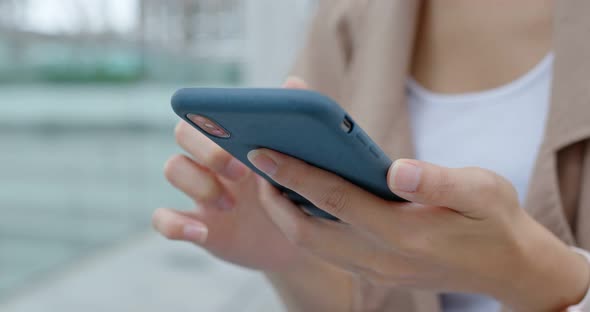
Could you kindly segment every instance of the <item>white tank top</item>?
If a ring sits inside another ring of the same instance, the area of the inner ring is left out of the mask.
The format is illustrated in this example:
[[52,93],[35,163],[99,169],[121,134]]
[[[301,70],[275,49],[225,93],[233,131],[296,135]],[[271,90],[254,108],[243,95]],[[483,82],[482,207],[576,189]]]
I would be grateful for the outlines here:
[[[417,159],[449,167],[477,166],[491,170],[503,176],[512,182],[518,192],[520,202],[524,200],[536,157],[543,138],[546,117],[548,112],[552,74],[553,55],[549,54],[534,68],[522,77],[504,86],[481,92],[448,95],[430,92],[413,80],[408,81],[407,92],[414,144]],[[442,295],[442,307],[444,312],[500,312],[500,304],[492,298],[481,295],[452,293]]]

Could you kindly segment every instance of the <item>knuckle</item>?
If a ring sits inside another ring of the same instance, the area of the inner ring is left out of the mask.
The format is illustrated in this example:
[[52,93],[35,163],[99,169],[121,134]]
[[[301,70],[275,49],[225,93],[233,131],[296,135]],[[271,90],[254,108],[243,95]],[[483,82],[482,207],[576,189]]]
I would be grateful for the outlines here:
[[176,232],[175,232],[173,227],[167,222],[166,221],[164,217],[163,212],[159,211],[157,211],[153,214],[152,219],[152,225],[154,229],[160,233],[160,234],[169,239],[175,239],[176,237]]
[[503,178],[493,172],[485,169],[479,168],[473,168],[476,179],[478,183],[477,187],[479,192],[483,194],[494,195],[498,194],[501,189],[503,182]]
[[[379,273],[372,270],[361,269],[359,273],[369,282],[374,285],[379,286],[388,286],[390,287],[399,285],[395,282],[395,278],[391,278],[390,276]],[[382,304],[373,303],[374,305],[363,306],[364,311],[382,311]]]
[[226,152],[222,149],[218,147],[215,147],[208,153],[204,155],[203,161],[206,166],[217,172],[221,172],[229,162],[231,159],[231,155]]
[[158,229],[158,230],[162,235],[168,239],[175,239],[176,237],[174,234],[174,232],[170,226],[163,226],[159,228]]
[[164,166],[164,175],[169,182],[175,187],[180,189],[194,200],[202,202],[207,202],[215,200],[220,192],[220,188],[214,176],[206,170],[190,164],[191,161],[185,155],[176,155],[167,160]]
[[152,214],[152,220],[151,218],[152,224],[152,228],[156,230],[159,230],[159,226],[160,214],[161,213],[159,209]]
[[435,176],[436,181],[436,185],[429,190],[430,193],[429,196],[433,201],[437,202],[442,200],[453,194],[456,191],[457,187],[456,183],[453,180],[449,172],[445,169],[439,168],[436,172]]
[[512,183],[511,183],[505,178],[495,173],[495,172],[483,169],[479,169],[479,174],[478,178],[480,182],[478,191],[484,195],[489,197],[489,200],[497,201],[499,200],[508,206],[512,206],[519,207],[518,198],[518,194]]
[[414,242],[416,240],[406,235],[403,236],[397,239],[396,245],[400,252],[406,255],[413,255],[416,248],[416,246]]
[[312,237],[311,238],[309,227],[307,223],[302,219],[298,219],[293,222],[291,228],[288,232],[288,239],[295,245],[299,247],[306,247],[310,246],[311,241]]
[[382,252],[375,246],[370,249],[366,253],[365,259],[363,259],[364,266],[370,269],[370,270],[378,275],[384,275],[383,272],[385,273],[384,266],[387,266],[388,262],[385,258]]
[[323,195],[320,199],[318,205],[322,208],[335,214],[340,215],[345,212],[349,210],[349,204],[350,202],[347,197],[345,187],[339,184],[329,188]]
[[409,277],[415,276],[414,271],[407,265],[397,256],[384,256],[376,266],[364,266],[359,271],[370,281],[378,285],[389,286],[404,286],[409,284]]
[[438,175],[440,186],[443,190],[449,191],[456,187],[456,186],[448,171],[446,170],[440,169]]
[[265,185],[263,185],[259,187],[257,195],[257,198],[260,203],[263,207],[272,207],[275,202],[272,197],[272,191],[271,186]]
[[219,198],[220,189],[212,178],[208,176],[204,176],[206,177],[203,177],[202,185],[199,189],[199,191],[196,199],[203,202],[211,202]]
[[290,166],[286,165],[284,166],[280,166],[278,170],[275,175],[275,178],[278,182],[287,187],[294,190],[301,190],[304,185],[304,180],[307,175],[305,169],[303,168],[297,170],[293,170]]
[[193,186],[195,191],[190,193],[194,195],[194,200],[200,202],[208,203],[218,199],[220,195],[222,189],[218,183],[216,179],[211,173],[206,170],[199,169],[198,174],[194,176]]
[[181,145],[183,144],[189,130],[191,130],[189,124],[184,121],[180,120],[175,127],[174,132],[174,134],[177,144]]
[[[371,265],[363,263],[363,265],[358,265],[354,267],[354,271],[361,274],[365,279],[373,284],[377,285],[388,286],[393,286],[397,285],[397,280],[398,280],[396,272],[398,269],[388,264],[389,257],[385,257],[385,259],[381,259],[378,264],[371,264]],[[383,262],[386,265],[382,265]]]
[[425,234],[415,233],[411,235],[403,235],[398,241],[398,248],[402,253],[416,257],[426,257],[431,255],[432,253],[433,242],[431,237]]
[[268,208],[272,208],[276,206],[277,206],[277,198],[281,196],[283,196],[275,187],[270,184],[263,184],[263,186],[262,184],[258,190],[257,197],[257,198],[262,206]]
[[185,160],[183,155],[174,155],[167,160],[164,165],[164,175],[168,181],[172,183],[173,185],[176,181],[178,176],[179,168]]
[[423,282],[420,282],[421,278],[419,277],[422,272],[418,272],[398,270],[392,277],[392,279],[397,287],[408,288],[413,288],[420,287],[420,285],[423,285]]

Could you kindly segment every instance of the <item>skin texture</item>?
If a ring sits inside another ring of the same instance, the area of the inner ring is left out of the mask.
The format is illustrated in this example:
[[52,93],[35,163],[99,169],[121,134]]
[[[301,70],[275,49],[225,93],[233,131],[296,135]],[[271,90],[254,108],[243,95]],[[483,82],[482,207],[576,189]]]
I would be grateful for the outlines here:
[[[291,311],[349,311],[351,303],[341,299],[352,297],[351,276],[361,277],[374,283],[403,287],[488,293],[517,311],[557,311],[580,301],[588,288],[590,273],[587,263],[524,212],[510,183],[492,172],[476,168],[449,169],[413,160],[397,160],[389,172],[391,190],[413,203],[387,203],[361,190],[337,177],[280,154],[266,150],[252,152],[249,157],[261,170],[266,171],[279,183],[296,191],[345,222],[337,223],[308,217],[261,179],[182,120],[176,130],[177,143],[187,152],[187,156],[175,155],[166,164],[165,173],[168,180],[194,200],[198,208],[188,212],[161,208],[154,213],[153,222],[156,229],[170,239],[193,242],[221,259],[265,272]],[[513,80],[532,68],[551,48],[551,0],[498,1],[432,0],[425,2],[424,12],[416,44],[412,74],[421,84],[434,91],[448,93],[476,91],[496,87]],[[291,78],[285,85],[289,88],[307,88],[301,80]]]
[[588,287],[589,273],[588,264],[527,215],[519,206],[516,192],[509,182],[492,172],[478,168],[449,169],[414,160],[398,160],[392,166],[388,175],[391,190],[412,203],[387,202],[336,176],[279,153],[263,149],[250,152],[249,160],[280,184],[297,192],[322,209],[338,217],[343,223],[331,222],[308,216],[270,186],[262,185],[260,189],[264,208],[292,243],[348,271],[353,272],[379,284],[411,288],[484,293],[493,296],[517,311],[557,311],[581,300]]
[[[194,199],[199,208],[188,212],[161,208],[154,213],[153,222],[156,229],[169,239],[190,241],[206,249],[221,259],[265,272],[292,311],[315,309],[343,310],[350,306],[350,302],[329,298],[351,298],[350,275],[359,276],[374,283],[401,287],[486,293],[519,311],[557,311],[581,300],[588,286],[590,271],[586,262],[527,215],[519,205],[515,190],[509,182],[492,172],[477,168],[449,169],[413,160],[398,160],[393,164],[388,177],[391,190],[412,203],[386,202],[332,174],[310,166],[303,162],[269,150],[252,151],[248,156],[252,163],[279,183],[303,195],[319,207],[340,218],[344,223],[337,223],[307,216],[271,186],[187,124],[181,121],[176,131],[177,141],[191,156],[174,155],[166,164],[165,175],[172,184]],[[300,80],[290,79],[285,86],[305,87]],[[203,230],[186,231],[187,227]]]
[[[175,132],[177,142],[189,155],[175,155],[168,160],[164,168],[165,175],[171,184],[185,193],[194,200],[197,207],[193,211],[185,212],[169,209],[159,209],[154,214],[153,221],[155,227],[167,237],[173,239],[185,239],[184,226],[190,225],[203,228],[202,232],[206,232],[206,238],[192,237],[215,255],[228,261],[255,269],[274,271],[279,271],[297,264],[305,257],[302,252],[290,244],[261,207],[261,203],[258,194],[259,185],[253,172],[184,121],[177,125]],[[256,246],[264,247],[265,253],[251,252],[260,248]]]
[[[166,208],[157,209],[153,215],[153,227],[168,239],[192,242],[207,250],[220,259],[236,264],[265,272],[292,311],[307,311],[315,309],[327,311],[345,311],[351,303],[341,299],[334,300],[330,298],[349,298],[351,292],[350,273],[341,270],[291,243],[262,207],[260,187],[271,186],[266,182],[257,182],[256,176],[253,172],[184,121],[180,121],[175,130],[176,141],[186,151],[187,155],[174,155],[165,164],[164,173],[169,182],[195,201],[195,209],[188,211]],[[304,88],[307,86],[300,79],[292,78],[285,83],[285,88]],[[328,292],[325,285],[330,285]]]
[[553,20],[554,0],[523,0],[517,1],[503,0],[483,1],[461,0],[425,0],[423,6],[422,15],[414,51],[412,76],[429,90],[442,93],[460,93],[487,90],[515,80],[532,68],[551,50]]

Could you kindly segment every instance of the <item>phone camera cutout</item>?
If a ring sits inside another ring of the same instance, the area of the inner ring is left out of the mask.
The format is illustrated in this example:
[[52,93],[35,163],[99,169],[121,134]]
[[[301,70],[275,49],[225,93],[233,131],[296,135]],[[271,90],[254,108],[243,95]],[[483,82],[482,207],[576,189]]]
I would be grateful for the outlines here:
[[220,138],[229,138],[231,134],[216,122],[204,116],[196,114],[188,114],[187,117],[190,120],[198,127],[202,130],[210,135]]
[[346,133],[351,133],[353,129],[353,123],[348,116],[345,116],[340,126],[341,130],[345,132]]

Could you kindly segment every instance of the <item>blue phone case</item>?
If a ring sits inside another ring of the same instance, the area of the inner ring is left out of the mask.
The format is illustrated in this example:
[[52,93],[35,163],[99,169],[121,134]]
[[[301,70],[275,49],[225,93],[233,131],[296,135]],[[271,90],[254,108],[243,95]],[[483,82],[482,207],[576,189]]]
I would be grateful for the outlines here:
[[[316,207],[300,195],[277,184],[253,166],[247,159],[247,153],[251,150],[264,147],[298,158],[312,165],[334,173],[362,188],[386,200],[404,201],[389,190],[386,179],[387,172],[392,162],[384,153],[346,113],[337,103],[320,93],[304,90],[276,89],[204,88],[179,89],[173,96],[171,102],[175,113],[231,154],[288,195],[290,199],[313,215],[330,219],[337,219]],[[213,120],[231,134],[230,138],[220,138],[211,135],[201,129],[188,118],[188,114],[198,114]],[[346,118],[351,126],[350,132],[341,126]]]

